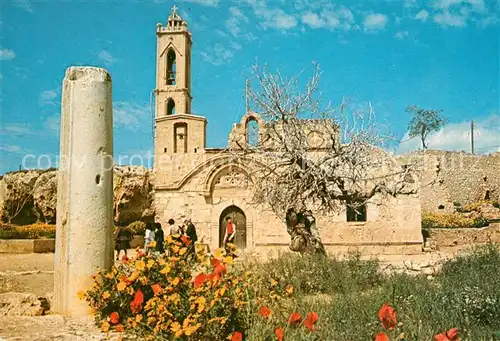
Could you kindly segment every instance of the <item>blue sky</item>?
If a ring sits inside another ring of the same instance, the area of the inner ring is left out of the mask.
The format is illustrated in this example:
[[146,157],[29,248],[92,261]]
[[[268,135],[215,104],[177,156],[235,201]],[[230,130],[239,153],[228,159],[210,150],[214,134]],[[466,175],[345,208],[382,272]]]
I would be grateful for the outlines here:
[[362,109],[371,101],[379,121],[389,122],[392,130],[403,143],[394,147],[398,153],[420,147],[417,140],[406,140],[405,131],[410,117],[404,110],[413,103],[425,108],[442,109],[450,124],[429,138],[430,149],[469,150],[469,121],[476,121],[476,147],[479,152],[500,151],[500,84],[499,54],[500,10],[497,0],[368,0],[364,1],[280,0],[204,0],[95,2],[23,1],[1,4],[1,106],[0,173],[17,169],[26,155],[32,154],[41,160],[39,166],[53,165],[59,149],[59,130],[61,83],[66,68],[72,65],[91,65],[108,68],[113,79],[115,157],[121,154],[143,154],[152,149],[151,118],[149,111],[149,93],[155,86],[156,22],[165,23],[174,2],[193,35],[192,72],[193,112],[208,118],[208,147],[224,147],[232,124],[243,116],[245,79],[251,75],[251,66],[257,61],[290,76],[304,70],[306,75],[311,74],[313,61],[319,62],[323,73],[320,87],[324,96],[336,103],[346,96]]

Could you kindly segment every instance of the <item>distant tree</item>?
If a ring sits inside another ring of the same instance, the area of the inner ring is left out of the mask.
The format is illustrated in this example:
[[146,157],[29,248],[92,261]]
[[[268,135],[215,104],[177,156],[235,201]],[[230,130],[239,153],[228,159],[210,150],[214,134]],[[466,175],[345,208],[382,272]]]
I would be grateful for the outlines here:
[[413,117],[408,126],[408,134],[410,138],[416,137],[420,137],[422,145],[422,148],[427,149],[428,145],[425,143],[429,133],[433,131],[437,131],[445,124],[446,120],[441,114],[442,110],[426,109],[421,108],[415,105],[411,105],[406,108],[406,112],[412,113]]

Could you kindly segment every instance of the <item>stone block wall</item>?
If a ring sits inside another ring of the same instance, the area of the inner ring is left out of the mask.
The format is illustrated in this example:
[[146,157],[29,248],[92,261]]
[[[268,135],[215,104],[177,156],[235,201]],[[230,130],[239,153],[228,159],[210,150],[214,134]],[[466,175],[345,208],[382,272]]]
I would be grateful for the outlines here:
[[420,173],[421,187],[420,193],[422,205],[422,210],[433,212],[440,211],[448,212],[453,210],[454,203],[458,203],[463,206],[481,200],[487,199],[500,201],[500,152],[487,155],[476,155],[463,152],[456,152],[428,150],[408,154],[397,158],[416,164]]

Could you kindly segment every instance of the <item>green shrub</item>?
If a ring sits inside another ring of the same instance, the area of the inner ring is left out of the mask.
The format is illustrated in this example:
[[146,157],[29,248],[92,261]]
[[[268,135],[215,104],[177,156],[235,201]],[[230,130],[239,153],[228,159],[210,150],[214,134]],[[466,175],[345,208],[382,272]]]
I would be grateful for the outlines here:
[[476,228],[483,227],[488,225],[488,221],[484,218],[480,216],[476,217],[467,217],[462,214],[456,212],[454,213],[437,213],[423,212],[422,215],[421,225],[423,229],[432,228]]
[[146,223],[142,221],[135,221],[131,223],[126,227],[131,231],[131,233],[134,235],[145,235]]
[[2,223],[0,223],[0,239],[48,239],[55,238],[56,232],[56,226],[43,223],[37,223],[29,225],[22,225],[24,226]]

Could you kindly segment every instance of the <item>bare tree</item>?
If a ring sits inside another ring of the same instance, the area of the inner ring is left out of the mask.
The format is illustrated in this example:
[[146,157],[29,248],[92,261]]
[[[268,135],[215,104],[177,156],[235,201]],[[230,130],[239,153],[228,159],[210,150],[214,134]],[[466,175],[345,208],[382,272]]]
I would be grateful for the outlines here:
[[350,110],[350,103],[344,98],[339,106],[323,103],[319,90],[320,70],[317,64],[311,77],[302,90],[297,76],[287,79],[279,72],[271,73],[265,68],[254,67],[254,80],[258,86],[250,88],[248,94],[254,110],[265,122],[263,131],[259,133],[259,142],[253,146],[240,140],[232,143],[234,156],[251,161],[253,172],[253,203],[265,204],[286,221],[287,230],[291,237],[290,249],[303,253],[324,253],[324,249],[313,214],[339,212],[348,206],[357,210],[377,194],[394,196],[404,193],[412,193],[416,190],[408,185],[407,178],[411,172],[411,167],[401,167],[394,160],[391,155],[382,149],[390,136],[381,132],[370,104],[366,113]]

